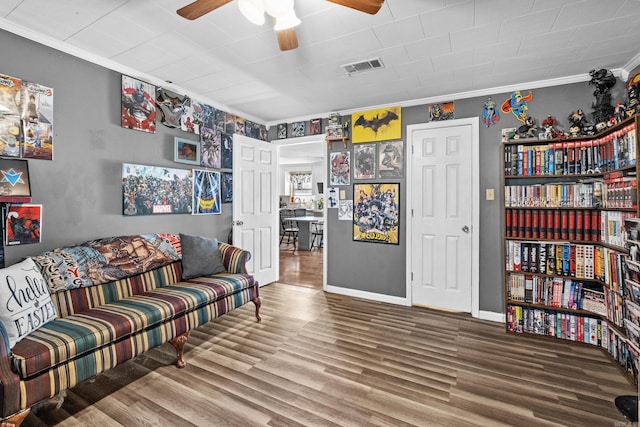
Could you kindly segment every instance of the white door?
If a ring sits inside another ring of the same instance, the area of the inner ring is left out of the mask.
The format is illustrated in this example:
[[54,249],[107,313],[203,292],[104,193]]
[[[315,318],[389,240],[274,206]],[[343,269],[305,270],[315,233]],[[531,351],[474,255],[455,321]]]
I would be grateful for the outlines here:
[[477,140],[477,123],[459,124],[463,121],[450,120],[425,125],[408,133],[412,147],[410,172],[411,234],[411,284],[412,304],[472,313],[472,248],[473,218],[472,214],[474,181],[472,159],[473,141]]
[[270,143],[235,134],[233,144],[233,239],[234,245],[250,251],[252,256],[246,267],[261,286],[277,281],[279,229],[278,220],[277,174],[276,147]]

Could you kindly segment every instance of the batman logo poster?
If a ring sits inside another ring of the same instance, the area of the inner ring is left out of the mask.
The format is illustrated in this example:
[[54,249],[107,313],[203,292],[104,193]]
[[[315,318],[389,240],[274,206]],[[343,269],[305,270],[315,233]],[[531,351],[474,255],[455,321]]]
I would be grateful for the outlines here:
[[352,143],[383,141],[387,140],[400,139],[402,134],[401,119],[401,107],[398,106],[394,107],[389,107],[354,113],[352,115]]

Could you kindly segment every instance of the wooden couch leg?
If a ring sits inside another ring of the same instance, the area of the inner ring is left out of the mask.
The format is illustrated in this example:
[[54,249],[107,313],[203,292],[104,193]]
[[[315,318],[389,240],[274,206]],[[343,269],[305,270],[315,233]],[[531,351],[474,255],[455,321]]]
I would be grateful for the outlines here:
[[251,301],[255,304],[255,315],[258,322],[262,321],[261,320],[261,317],[259,313],[259,312],[261,305],[261,301],[260,297],[258,297]]
[[30,412],[30,408],[27,409],[12,416],[4,420],[0,423],[0,427],[19,427],[28,415]]
[[183,352],[184,346],[191,331],[188,331],[170,340],[170,342],[175,348],[177,352],[177,359],[176,366],[179,368],[183,368],[187,365],[183,358]]

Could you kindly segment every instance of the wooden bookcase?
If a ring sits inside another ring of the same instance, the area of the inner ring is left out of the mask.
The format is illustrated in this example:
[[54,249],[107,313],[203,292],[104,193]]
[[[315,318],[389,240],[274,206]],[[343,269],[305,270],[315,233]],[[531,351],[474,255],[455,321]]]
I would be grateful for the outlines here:
[[503,240],[506,331],[574,341],[581,344],[599,346],[613,357],[631,380],[637,382],[638,346],[626,328],[624,319],[629,317],[625,293],[626,259],[627,255],[624,219],[638,216],[637,160],[639,119],[637,115],[594,135],[559,140],[517,139],[502,143],[503,177]]

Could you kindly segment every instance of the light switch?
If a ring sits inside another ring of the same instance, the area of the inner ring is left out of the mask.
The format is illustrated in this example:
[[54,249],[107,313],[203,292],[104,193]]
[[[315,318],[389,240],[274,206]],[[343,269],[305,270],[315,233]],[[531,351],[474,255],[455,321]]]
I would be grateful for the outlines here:
[[494,190],[495,189],[486,189],[486,200],[488,201],[493,200],[495,199]]
[[345,190],[340,190],[339,196],[340,194],[340,199],[343,200],[346,198],[346,194]]

